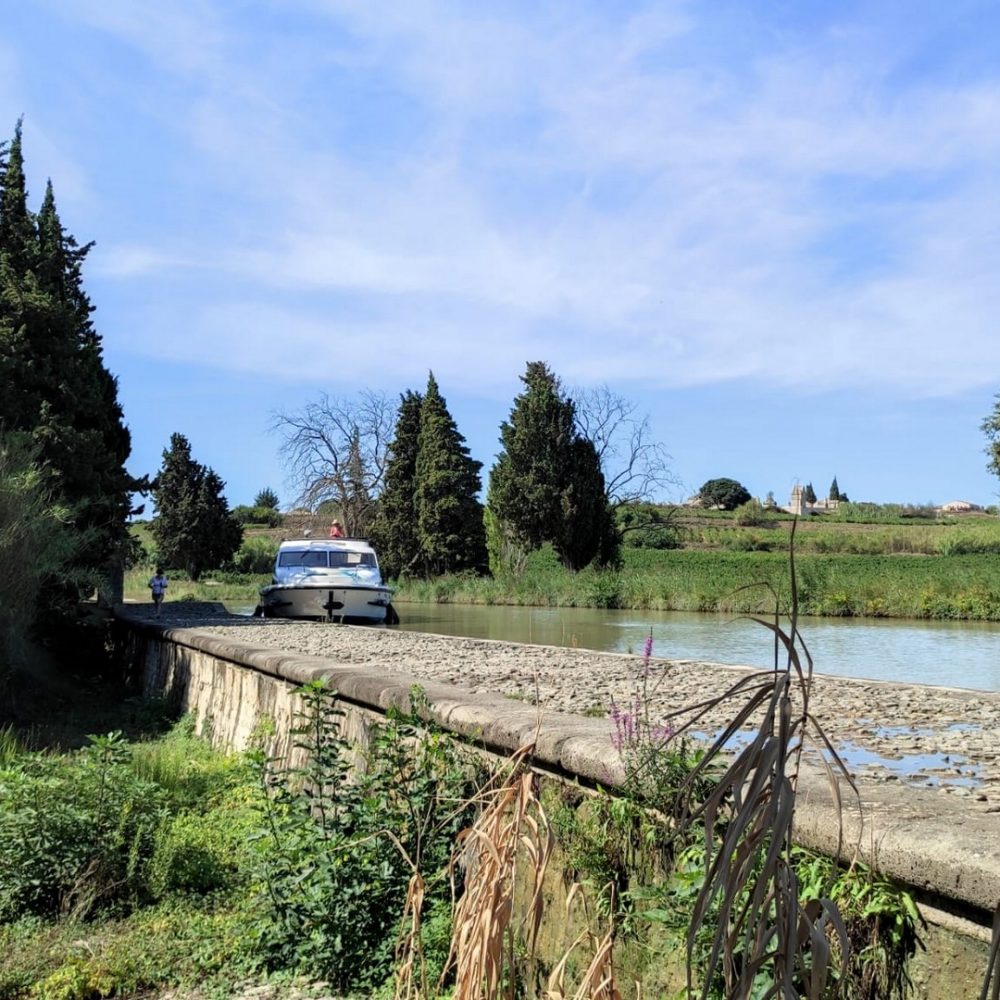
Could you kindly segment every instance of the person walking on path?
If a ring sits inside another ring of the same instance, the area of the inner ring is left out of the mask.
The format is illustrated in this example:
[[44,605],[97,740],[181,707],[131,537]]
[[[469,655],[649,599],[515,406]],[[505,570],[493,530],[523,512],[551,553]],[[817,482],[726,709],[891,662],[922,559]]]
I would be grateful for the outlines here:
[[152,597],[155,607],[154,616],[160,618],[162,604],[168,584],[168,579],[161,567],[157,567],[154,576],[150,578],[148,585],[151,591]]

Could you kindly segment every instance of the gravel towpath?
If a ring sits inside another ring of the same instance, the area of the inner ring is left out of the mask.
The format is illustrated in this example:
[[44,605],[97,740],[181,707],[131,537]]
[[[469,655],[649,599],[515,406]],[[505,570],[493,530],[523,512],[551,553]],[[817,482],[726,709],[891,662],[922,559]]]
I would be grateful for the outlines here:
[[[162,624],[193,627],[251,644],[326,657],[341,663],[362,664],[453,684],[477,692],[495,692],[531,704],[537,701],[542,710],[597,715],[615,703],[627,707],[640,687],[645,666],[642,656],[395,631],[386,629],[307,622],[239,618],[198,605],[189,608],[166,604]],[[816,675],[812,712],[859,779],[881,782],[901,781],[967,799],[986,812],[1000,812],[1000,694],[960,689],[911,685]],[[646,687],[654,717],[664,720],[683,707],[721,696],[750,669],[697,661],[651,659]],[[731,709],[718,708],[699,724],[699,732],[710,733],[728,721]]]

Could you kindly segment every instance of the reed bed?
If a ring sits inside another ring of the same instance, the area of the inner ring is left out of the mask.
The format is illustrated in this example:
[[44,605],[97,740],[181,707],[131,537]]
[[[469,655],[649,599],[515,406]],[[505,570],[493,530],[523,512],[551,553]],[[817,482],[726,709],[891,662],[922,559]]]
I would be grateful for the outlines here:
[[[524,574],[500,579],[449,575],[429,581],[403,581],[398,587],[396,601],[413,602],[694,611],[746,614],[773,610],[763,588],[747,588],[752,584],[769,584],[788,608],[787,556],[778,552],[743,552],[625,549],[621,570],[569,572],[556,565],[543,553],[532,557]],[[799,554],[799,613],[812,616],[877,617],[1000,621],[1000,560],[991,555],[908,556]]]

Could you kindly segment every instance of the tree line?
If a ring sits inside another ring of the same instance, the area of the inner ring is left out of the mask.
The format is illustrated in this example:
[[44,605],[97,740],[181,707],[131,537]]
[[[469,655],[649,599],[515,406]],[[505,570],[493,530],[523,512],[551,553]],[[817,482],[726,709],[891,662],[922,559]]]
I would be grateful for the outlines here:
[[617,561],[622,531],[642,530],[650,517],[630,518],[620,526],[615,512],[649,497],[652,491],[672,483],[667,453],[650,435],[648,419],[637,417],[634,405],[605,387],[571,394],[546,363],[530,362],[521,378],[524,387],[500,429],[501,450],[489,474],[485,505],[480,500],[482,463],[472,459],[432,372],[424,391],[406,390],[395,405],[388,397],[364,389],[355,400],[323,396],[296,412],[275,414],[273,429],[282,435],[281,452],[303,507],[339,512],[349,533],[372,538],[387,576],[429,576],[447,572],[497,573],[522,561],[526,553],[550,543],[564,565],[576,571],[590,564],[609,565]]
[[[452,572],[497,573],[520,564],[528,552],[550,543],[565,567],[576,571],[592,563],[602,566],[617,563],[622,533],[647,528],[656,514],[616,519],[616,510],[646,498],[651,488],[669,483],[668,455],[649,437],[648,420],[636,418],[633,405],[604,387],[580,395],[586,402],[580,407],[545,362],[529,362],[508,419],[500,425],[501,450],[490,473],[485,504],[480,501],[482,463],[472,458],[432,371],[423,392],[407,389],[394,405],[387,396],[365,388],[349,400],[323,395],[299,411],[276,414],[272,428],[282,435],[281,454],[299,491],[296,503],[308,510],[338,516],[350,536],[371,538],[387,577],[429,576]],[[227,562],[241,542],[240,519],[258,512],[272,519],[277,499],[269,489],[259,493],[254,507],[230,512],[222,495],[223,483],[213,471],[194,460],[188,439],[175,433],[151,487],[158,513],[152,527],[158,558],[166,565],[184,569],[195,579],[204,570]]]

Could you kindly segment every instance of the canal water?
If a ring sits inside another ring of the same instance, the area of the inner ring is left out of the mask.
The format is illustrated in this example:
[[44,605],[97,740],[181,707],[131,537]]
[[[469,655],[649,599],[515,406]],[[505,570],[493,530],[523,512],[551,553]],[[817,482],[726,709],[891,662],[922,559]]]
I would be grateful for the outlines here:
[[[765,667],[774,665],[774,647],[770,632],[758,624],[733,616],[696,613],[404,603],[396,606],[402,621],[395,629],[607,651],[642,653],[648,635],[653,634],[653,656]],[[1000,624],[990,623],[802,618],[799,630],[812,656],[816,672],[833,675],[1000,691]]]

